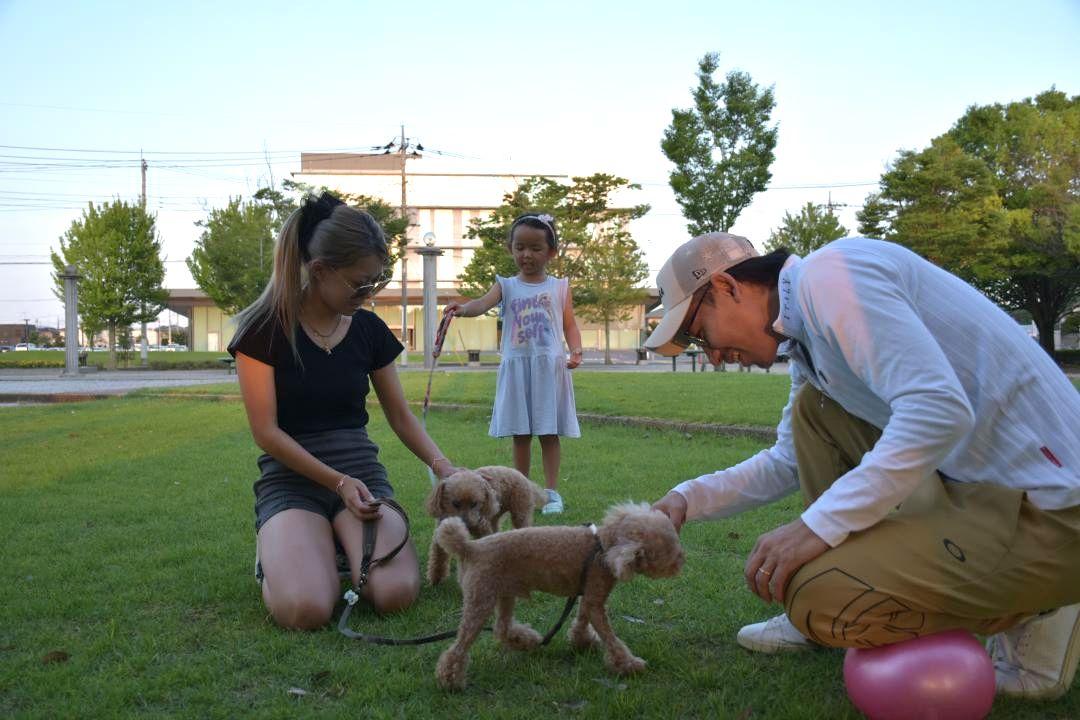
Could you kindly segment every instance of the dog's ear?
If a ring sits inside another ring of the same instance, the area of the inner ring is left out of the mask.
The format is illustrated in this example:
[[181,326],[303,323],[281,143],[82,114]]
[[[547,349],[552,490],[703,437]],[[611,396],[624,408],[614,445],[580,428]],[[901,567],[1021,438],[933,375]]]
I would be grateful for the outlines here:
[[488,516],[492,516],[496,514],[500,511],[500,504],[498,496],[491,484],[489,482],[486,486],[486,508],[485,514]]
[[445,482],[440,480],[432,490],[427,499],[425,509],[430,516],[437,518],[442,516],[442,511],[443,495],[445,488]]
[[620,581],[626,581],[632,578],[635,572],[637,563],[643,550],[641,543],[636,541],[625,540],[617,543],[605,552],[605,560],[613,575]]

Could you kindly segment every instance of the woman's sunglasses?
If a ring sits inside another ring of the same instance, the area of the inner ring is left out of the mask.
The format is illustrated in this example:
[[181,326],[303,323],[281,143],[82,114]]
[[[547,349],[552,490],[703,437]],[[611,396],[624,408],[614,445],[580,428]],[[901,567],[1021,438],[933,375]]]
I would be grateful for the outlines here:
[[376,294],[384,288],[389,283],[393,275],[389,272],[384,272],[378,279],[373,282],[357,286],[353,284],[346,279],[335,269],[331,268],[340,281],[351,291],[350,300],[359,300]]

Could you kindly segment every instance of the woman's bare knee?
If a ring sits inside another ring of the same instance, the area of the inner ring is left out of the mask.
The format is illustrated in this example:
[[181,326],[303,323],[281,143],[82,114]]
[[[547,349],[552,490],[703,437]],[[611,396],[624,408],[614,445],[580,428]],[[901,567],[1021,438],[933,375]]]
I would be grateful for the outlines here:
[[381,614],[387,614],[401,611],[411,606],[419,596],[420,582],[418,573],[404,576],[394,576],[386,578],[381,578],[371,584],[368,597],[374,609]]
[[330,621],[334,605],[333,600],[321,599],[309,594],[303,594],[286,597],[276,597],[272,595],[266,597],[267,603],[275,622],[280,626],[287,629],[304,630],[311,630],[321,628]]

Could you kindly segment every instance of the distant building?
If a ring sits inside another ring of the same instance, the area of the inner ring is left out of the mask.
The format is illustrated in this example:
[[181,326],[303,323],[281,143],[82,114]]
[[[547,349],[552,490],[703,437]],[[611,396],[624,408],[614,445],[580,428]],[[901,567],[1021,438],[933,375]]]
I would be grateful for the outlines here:
[[[462,299],[459,278],[481,241],[465,237],[471,220],[486,217],[502,204],[503,197],[529,175],[515,174],[427,172],[415,171],[411,160],[405,177],[407,210],[410,221],[408,233],[409,247],[406,274],[406,325],[409,350],[423,351],[422,282],[423,258],[413,250],[423,246],[423,237],[430,232],[435,234],[434,246],[445,252],[437,260],[437,303],[440,309],[449,302]],[[401,204],[403,157],[398,154],[301,153],[301,170],[293,175],[298,180],[317,187],[324,186],[346,193],[373,196],[399,208]],[[168,308],[188,318],[192,350],[223,351],[233,335],[232,321],[200,290],[171,290]],[[452,353],[470,349],[494,351],[499,347],[500,321],[495,317],[460,318],[454,322],[443,348]],[[401,261],[396,262],[391,283],[373,299],[372,308],[400,339],[402,324]],[[631,349],[639,346],[647,308],[643,305],[635,308],[630,321],[611,325],[611,349]],[[585,349],[604,349],[603,326],[578,320]],[[654,289],[647,304],[651,308],[656,302]],[[545,175],[556,180],[569,179],[564,175]]]

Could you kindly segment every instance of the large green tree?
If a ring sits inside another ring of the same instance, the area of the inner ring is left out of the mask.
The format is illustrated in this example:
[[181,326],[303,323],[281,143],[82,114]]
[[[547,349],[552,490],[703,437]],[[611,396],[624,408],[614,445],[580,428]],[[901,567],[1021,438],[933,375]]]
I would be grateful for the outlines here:
[[85,326],[92,328],[107,328],[110,367],[116,367],[115,348],[118,328],[158,314],[167,300],[168,295],[162,284],[164,277],[164,265],[160,255],[160,242],[155,229],[155,218],[138,205],[117,200],[97,205],[90,203],[80,219],[75,220],[60,239],[60,251],[51,251],[56,296],[63,299],[63,281],[59,278],[68,264],[73,265],[83,277],[79,286],[78,310]]
[[254,301],[263,290],[272,273],[274,241],[281,223],[271,204],[231,197],[225,207],[211,209],[208,217],[195,223],[204,229],[191,255],[187,260],[187,265],[197,285],[226,313],[234,315]]
[[[282,190],[262,188],[246,201],[241,198],[231,199],[225,207],[211,210],[208,218],[195,223],[204,229],[187,264],[196,282],[219,307],[229,314],[235,314],[255,300],[265,287],[272,273],[275,240],[285,220],[299,205],[299,197],[308,192],[319,193],[326,189],[286,180]],[[369,212],[382,228],[386,236],[392,262],[406,228],[406,221],[396,216],[394,208],[378,198],[329,190],[347,204]]]
[[773,230],[765,246],[766,251],[772,251],[781,248],[786,248],[802,257],[834,240],[845,236],[848,232],[839,222],[829,207],[808,202],[796,216],[786,212],[779,228]]
[[569,185],[548,178],[538,177],[527,178],[513,191],[504,196],[502,205],[486,217],[471,220],[466,237],[482,240],[460,277],[463,295],[477,297],[487,292],[495,282],[496,274],[506,277],[516,274],[517,269],[507,247],[509,229],[515,217],[528,212],[544,212],[552,215],[560,238],[557,255],[546,269],[551,275],[569,278],[577,293],[577,282],[582,276],[581,256],[583,249],[604,230],[625,228],[631,220],[642,217],[650,209],[647,204],[622,207],[613,205],[613,196],[622,191],[640,188],[626,179],[604,174],[596,174],[586,177],[574,177]]
[[604,227],[582,246],[577,265],[579,275],[573,292],[576,312],[585,320],[604,324],[605,364],[612,364],[610,349],[610,327],[612,323],[631,320],[634,306],[640,305],[647,295],[642,285],[648,275],[648,267],[640,250],[630,234],[621,227]]
[[664,155],[676,165],[668,179],[687,220],[690,233],[695,235],[711,231],[727,231],[733,226],[738,216],[752,201],[754,195],[765,189],[771,177],[769,168],[773,161],[777,137],[777,126],[769,124],[775,104],[772,87],[761,89],[746,72],[730,71],[722,84],[713,78],[719,67],[719,53],[708,53],[699,62],[698,85],[693,91],[694,107],[687,109],[672,109],[672,124],[665,131],[661,146]]
[[859,215],[861,232],[902,243],[975,285],[1007,309],[1029,311],[1038,330],[1040,344],[1052,354],[1054,326],[1080,298],[1080,98],[1054,90],[1014,103],[970,107],[951,129],[920,152],[903,151],[882,178],[879,192],[871,195]]

